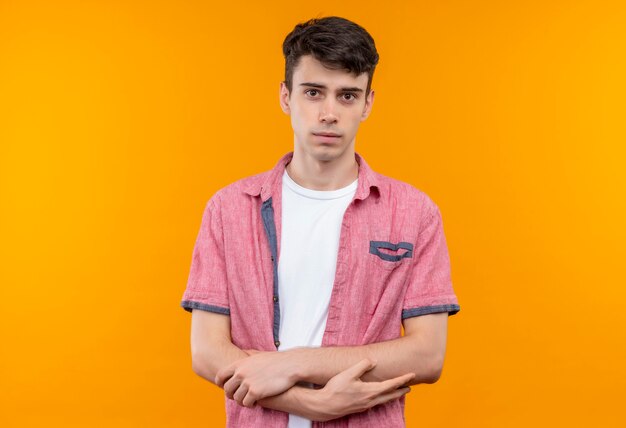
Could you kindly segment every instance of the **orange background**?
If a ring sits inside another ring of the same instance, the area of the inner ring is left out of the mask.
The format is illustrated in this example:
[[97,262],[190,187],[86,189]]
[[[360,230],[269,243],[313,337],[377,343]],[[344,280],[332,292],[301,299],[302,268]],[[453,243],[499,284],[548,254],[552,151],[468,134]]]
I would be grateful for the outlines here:
[[0,1],[0,260],[0,427],[135,427],[224,426],[222,392],[192,374],[189,351],[189,316],[179,306],[204,205],[216,190],[239,178],[269,169],[292,145],[292,130],[278,103],[278,87],[283,75],[282,40],[296,23],[315,16],[338,15],[353,19],[372,32],[381,56],[372,87],[377,91],[373,114],[358,133],[357,149],[377,171],[407,181],[429,194],[441,208],[451,257],[453,281],[463,310],[450,320],[448,353],[443,378],[435,385],[416,386],[407,398],[408,427],[624,426],[623,403],[626,390],[625,279],[626,7],[622,1],[418,1],[349,1],[336,6],[303,5],[296,2],[90,1]]

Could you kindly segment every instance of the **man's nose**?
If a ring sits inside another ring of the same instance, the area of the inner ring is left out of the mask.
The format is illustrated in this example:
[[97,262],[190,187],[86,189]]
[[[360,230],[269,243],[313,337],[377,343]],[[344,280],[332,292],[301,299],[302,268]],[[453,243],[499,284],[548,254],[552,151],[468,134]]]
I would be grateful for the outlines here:
[[327,123],[332,123],[337,122],[338,117],[337,114],[337,108],[336,101],[332,97],[328,97],[321,105],[319,117],[320,122]]

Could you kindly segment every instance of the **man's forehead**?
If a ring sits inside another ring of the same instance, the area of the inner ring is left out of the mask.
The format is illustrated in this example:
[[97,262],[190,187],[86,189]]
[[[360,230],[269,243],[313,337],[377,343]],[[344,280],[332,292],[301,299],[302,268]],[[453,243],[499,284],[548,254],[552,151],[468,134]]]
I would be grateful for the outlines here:
[[324,66],[321,62],[309,55],[305,55],[300,58],[300,60],[294,70],[293,77],[293,82],[294,86],[299,86],[303,84],[310,84],[306,86],[334,89],[341,88],[359,88],[364,91],[367,87],[368,77],[368,73],[363,73],[358,76],[344,69],[331,69]]

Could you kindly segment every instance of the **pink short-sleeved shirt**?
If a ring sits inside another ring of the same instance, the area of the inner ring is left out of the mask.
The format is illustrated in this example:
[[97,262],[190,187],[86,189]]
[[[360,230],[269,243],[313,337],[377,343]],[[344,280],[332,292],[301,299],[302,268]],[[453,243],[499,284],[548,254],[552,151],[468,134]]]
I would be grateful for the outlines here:
[[[460,309],[451,284],[449,258],[439,210],[427,195],[411,186],[372,171],[362,157],[356,154],[359,170],[357,191],[343,218],[336,271],[322,346],[356,346],[400,338],[402,319],[440,312],[456,313]],[[270,171],[240,180],[218,191],[207,203],[193,253],[191,268],[181,306],[189,311],[196,309],[229,315],[231,319],[231,335],[233,343],[240,348],[275,351],[279,345],[280,312],[277,269],[280,250],[281,216],[282,174],[294,154],[288,153]],[[399,399],[366,411],[323,423],[314,422],[314,427],[404,427],[404,399]],[[246,408],[227,398],[226,403],[228,427],[287,427],[289,414],[260,407]]]

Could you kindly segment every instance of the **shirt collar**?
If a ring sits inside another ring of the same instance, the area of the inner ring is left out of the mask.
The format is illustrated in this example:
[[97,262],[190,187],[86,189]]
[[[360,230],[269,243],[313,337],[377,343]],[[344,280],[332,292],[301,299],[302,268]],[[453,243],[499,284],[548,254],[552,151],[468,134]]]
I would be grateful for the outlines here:
[[[286,166],[291,160],[293,156],[293,152],[289,152],[280,159],[272,170],[266,175],[264,175],[264,179],[256,181],[244,190],[246,193],[252,196],[261,196],[263,201],[268,200],[276,190],[278,186],[282,184],[282,176]],[[355,199],[363,200],[370,195],[372,188],[375,188],[375,194],[380,197],[380,183],[377,174],[371,169],[363,158],[357,153],[355,153],[355,159],[359,165],[358,174],[358,183],[355,195]]]

